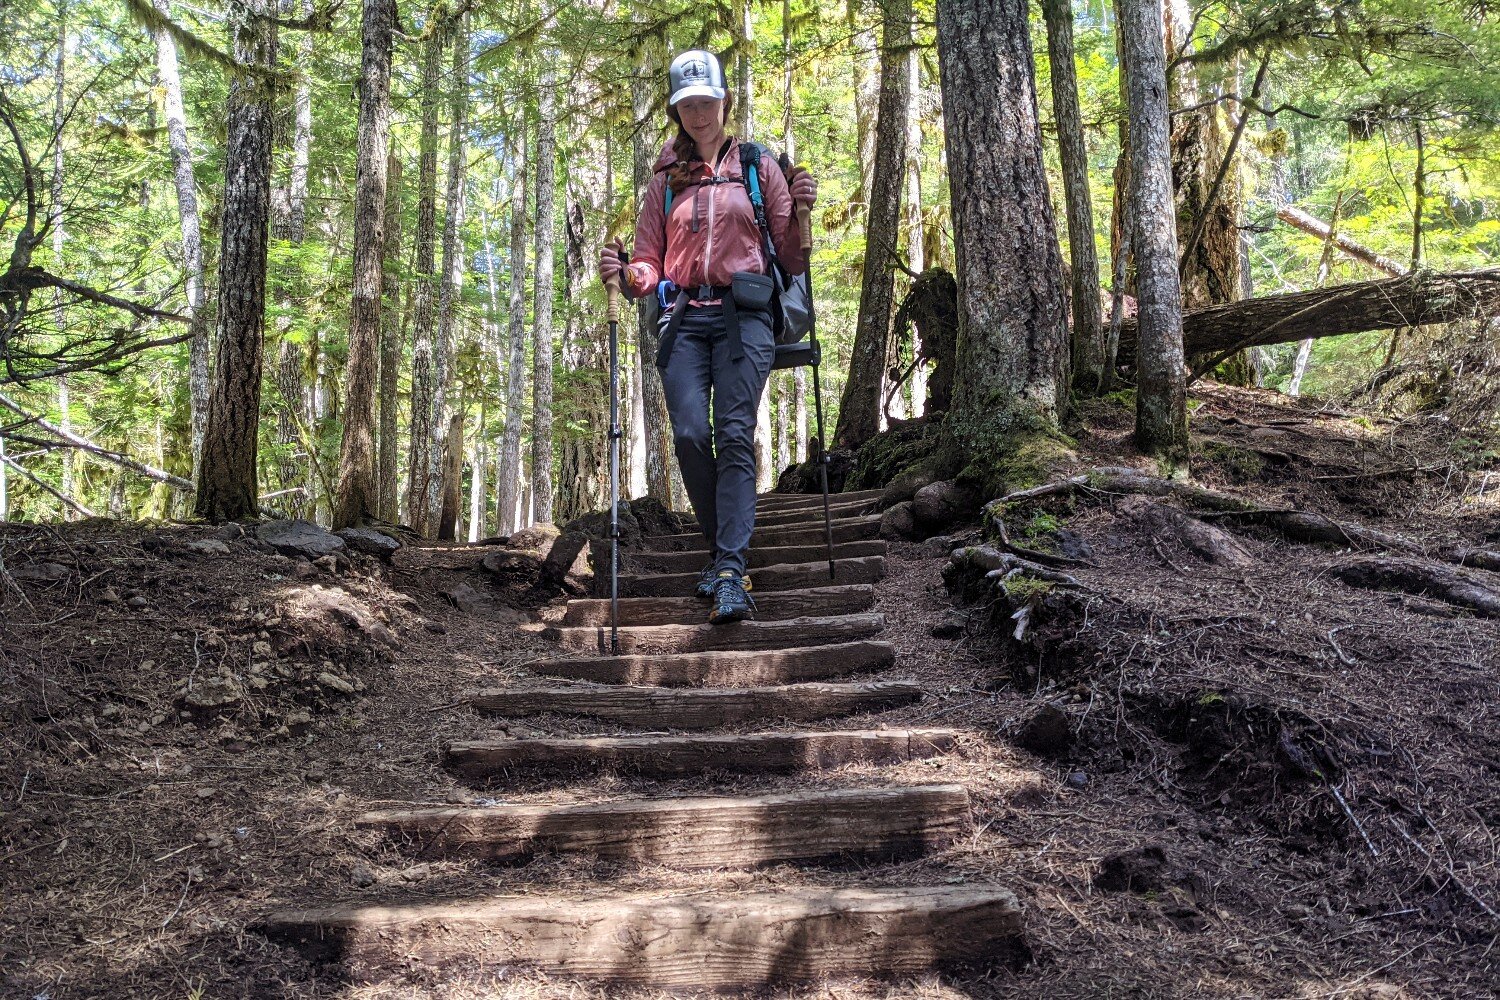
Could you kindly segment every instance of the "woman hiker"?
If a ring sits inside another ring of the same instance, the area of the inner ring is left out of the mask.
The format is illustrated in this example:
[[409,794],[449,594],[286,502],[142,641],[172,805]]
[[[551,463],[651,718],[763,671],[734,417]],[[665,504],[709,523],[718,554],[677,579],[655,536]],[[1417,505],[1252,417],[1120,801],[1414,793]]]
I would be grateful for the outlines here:
[[[773,319],[770,310],[770,270],[742,168],[738,139],[726,135],[725,124],[732,103],[718,58],[705,51],[691,49],[670,64],[668,112],[679,132],[658,160],[639,216],[630,263],[618,242],[603,249],[599,268],[605,284],[622,274],[628,297],[657,294],[665,309],[658,358],[682,478],[711,555],[697,588],[698,597],[712,602],[708,621],[719,624],[753,617],[754,604],[748,592],[747,557],[755,515],[756,468],[754,446],[758,406],[774,357]],[[763,197],[767,229],[782,267],[793,276],[808,266],[799,238],[794,202],[813,206],[818,186],[807,172],[795,167],[789,182],[773,157],[762,154],[756,172]]]

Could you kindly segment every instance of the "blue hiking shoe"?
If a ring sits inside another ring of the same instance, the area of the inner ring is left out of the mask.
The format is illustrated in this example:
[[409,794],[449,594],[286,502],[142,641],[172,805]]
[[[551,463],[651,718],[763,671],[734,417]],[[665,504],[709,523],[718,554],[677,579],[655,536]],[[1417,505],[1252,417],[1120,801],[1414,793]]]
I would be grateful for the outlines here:
[[710,624],[720,625],[754,618],[755,604],[748,592],[749,578],[740,576],[732,571],[723,571],[713,580],[712,601],[713,605],[708,620]]
[[714,584],[717,578],[716,561],[712,560],[702,569],[695,591],[695,597],[702,601],[712,601]]

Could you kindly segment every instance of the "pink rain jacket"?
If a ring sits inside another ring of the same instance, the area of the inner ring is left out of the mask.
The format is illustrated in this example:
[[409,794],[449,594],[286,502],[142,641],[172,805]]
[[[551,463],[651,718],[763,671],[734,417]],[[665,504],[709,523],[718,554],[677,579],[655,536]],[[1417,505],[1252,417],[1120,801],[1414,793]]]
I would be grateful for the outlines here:
[[[669,142],[660,156],[638,220],[631,263],[625,273],[634,297],[650,295],[664,277],[687,289],[703,284],[728,286],[734,272],[767,273],[768,268],[741,167],[738,140],[733,138],[716,168],[701,162],[694,167],[693,183],[673,196],[670,219],[663,223],[667,168],[677,160]],[[786,178],[772,156],[762,154],[758,173],[771,237],[780,263],[792,275],[803,273],[807,265]]]

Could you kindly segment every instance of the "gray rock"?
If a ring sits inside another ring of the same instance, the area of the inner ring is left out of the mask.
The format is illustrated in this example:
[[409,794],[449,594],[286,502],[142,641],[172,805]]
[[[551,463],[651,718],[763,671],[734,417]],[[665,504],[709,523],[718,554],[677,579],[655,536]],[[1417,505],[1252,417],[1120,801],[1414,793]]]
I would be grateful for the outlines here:
[[346,695],[353,695],[356,689],[349,681],[330,672],[324,671],[319,673],[315,679],[318,686]]
[[451,603],[460,610],[466,613],[504,624],[521,624],[529,620],[524,613],[498,602],[466,583],[460,583],[440,593]]
[[10,568],[9,573],[16,581],[42,583],[56,583],[68,578],[72,571],[66,566],[58,563],[46,562]]
[[203,555],[214,556],[228,555],[230,551],[229,546],[223,541],[212,538],[187,542],[184,547],[189,550]]
[[334,534],[343,539],[349,549],[357,552],[384,558],[389,558],[402,545],[397,539],[374,529],[366,527],[343,528]]
[[202,723],[216,721],[237,713],[243,701],[244,692],[232,678],[221,676],[214,676],[199,681],[181,697],[181,708],[196,722]]
[[560,529],[551,524],[534,524],[512,534],[506,544],[509,548],[534,551],[544,558],[548,555],[552,546],[561,534]]
[[484,556],[480,564],[485,571],[498,575],[505,575],[537,572],[542,562],[542,556],[534,550],[513,550],[497,548]]
[[897,503],[885,511],[881,518],[880,527],[880,536],[886,540],[901,541],[913,539],[916,534],[916,524],[913,512],[913,503],[908,500]]
[[937,481],[917,490],[913,499],[913,514],[920,524],[936,528],[945,527],[974,514],[979,509],[979,500],[975,494],[951,481]]
[[259,539],[272,547],[280,554],[293,557],[301,556],[311,560],[343,551],[346,547],[345,540],[329,532],[313,522],[299,519],[271,521],[262,524],[256,529]]

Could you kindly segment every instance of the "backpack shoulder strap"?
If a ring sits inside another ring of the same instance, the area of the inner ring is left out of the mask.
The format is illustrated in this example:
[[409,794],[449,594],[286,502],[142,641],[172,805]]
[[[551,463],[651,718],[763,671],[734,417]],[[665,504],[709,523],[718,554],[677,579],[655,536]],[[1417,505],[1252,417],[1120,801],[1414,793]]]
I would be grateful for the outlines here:
[[741,141],[739,148],[743,180],[747,188],[752,204],[757,210],[757,221],[763,225],[764,221],[762,210],[764,203],[759,180],[759,164],[763,154],[763,148],[753,141]]

